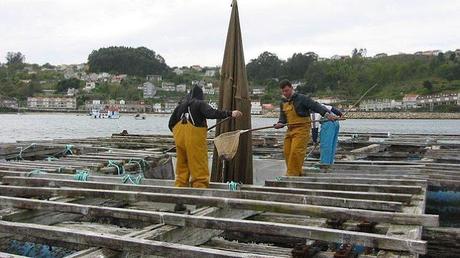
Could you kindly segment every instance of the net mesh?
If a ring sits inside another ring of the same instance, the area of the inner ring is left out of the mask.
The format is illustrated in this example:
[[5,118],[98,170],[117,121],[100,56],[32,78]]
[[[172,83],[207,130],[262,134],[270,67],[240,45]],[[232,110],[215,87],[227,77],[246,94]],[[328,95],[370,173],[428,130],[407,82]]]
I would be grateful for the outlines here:
[[233,159],[237,152],[239,144],[239,139],[241,132],[242,131],[234,131],[230,132],[222,133],[214,139],[214,144],[217,150],[219,157],[229,160]]

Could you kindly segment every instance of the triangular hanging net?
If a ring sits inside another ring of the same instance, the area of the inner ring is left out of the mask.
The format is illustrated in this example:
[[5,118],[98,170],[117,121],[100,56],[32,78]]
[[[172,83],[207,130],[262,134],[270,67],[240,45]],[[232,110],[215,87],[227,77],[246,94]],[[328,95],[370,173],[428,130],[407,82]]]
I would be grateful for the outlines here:
[[224,160],[229,160],[233,159],[236,154],[238,150],[239,143],[239,139],[241,132],[240,130],[236,130],[238,131],[234,131],[223,133],[217,136],[214,140],[214,144],[218,153],[219,157],[226,159]]

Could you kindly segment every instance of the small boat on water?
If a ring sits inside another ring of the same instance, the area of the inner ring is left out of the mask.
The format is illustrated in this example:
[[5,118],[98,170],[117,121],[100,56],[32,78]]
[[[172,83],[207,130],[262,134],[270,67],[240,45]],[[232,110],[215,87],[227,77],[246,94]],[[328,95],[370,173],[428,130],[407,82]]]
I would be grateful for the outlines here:
[[118,119],[120,118],[120,114],[118,110],[116,109],[111,109],[100,111],[102,110],[93,109],[90,114],[92,118],[99,119],[97,118],[106,119]]
[[146,119],[146,115],[144,114],[140,115],[142,114],[137,114],[133,117],[137,120],[145,120]]

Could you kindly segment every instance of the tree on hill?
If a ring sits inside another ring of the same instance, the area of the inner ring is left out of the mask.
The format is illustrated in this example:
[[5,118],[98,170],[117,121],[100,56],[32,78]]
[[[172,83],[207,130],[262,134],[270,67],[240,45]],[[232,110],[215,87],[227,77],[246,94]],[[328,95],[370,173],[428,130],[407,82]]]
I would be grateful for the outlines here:
[[259,82],[273,78],[277,78],[281,76],[282,70],[283,61],[279,59],[277,55],[269,52],[265,51],[256,58],[251,60],[246,67],[249,80],[259,81]]
[[17,70],[21,69],[24,67],[25,57],[21,52],[8,52],[6,58],[6,63],[10,69]]
[[89,55],[88,59],[89,71],[97,73],[102,72],[106,72],[114,74],[124,74],[140,76],[145,76],[151,74],[163,74],[169,70],[169,69],[163,57],[157,54],[153,51],[144,47],[133,48],[129,47],[110,47],[106,48],[100,48],[99,50],[95,50]]
[[317,60],[317,55],[314,53],[310,52],[305,54],[299,53],[294,53],[291,57],[287,59],[283,66],[285,75],[291,80],[298,80],[303,79],[304,75],[308,68],[313,62]]
[[58,82],[56,90],[61,93],[66,93],[69,88],[73,88],[77,89],[81,87],[83,83],[83,82],[75,78],[71,78],[69,79],[65,79]]

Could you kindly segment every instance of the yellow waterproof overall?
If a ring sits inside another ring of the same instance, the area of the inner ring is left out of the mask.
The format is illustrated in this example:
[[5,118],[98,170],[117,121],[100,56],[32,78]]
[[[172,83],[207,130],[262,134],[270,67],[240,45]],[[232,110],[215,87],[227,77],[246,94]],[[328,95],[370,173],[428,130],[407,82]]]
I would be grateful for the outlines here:
[[206,139],[207,137],[207,127],[197,127],[189,122],[185,124],[178,122],[173,129],[173,134],[175,142],[177,155],[176,170],[175,186],[180,187],[207,188],[209,184],[209,180],[208,157],[207,153],[208,151]]
[[284,153],[287,169],[286,176],[300,176],[302,171],[302,167],[304,162],[308,143],[310,136],[311,123],[310,117],[302,117],[297,114],[295,110],[294,106],[292,102],[283,103],[283,111],[285,112],[288,124],[290,124],[286,133],[284,141]]

